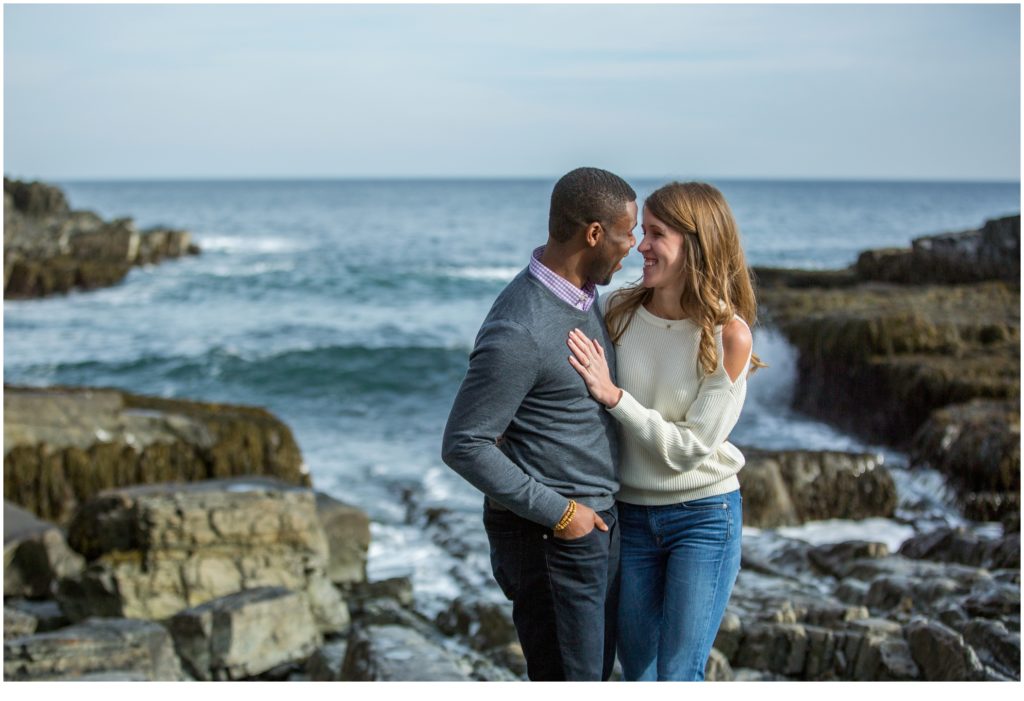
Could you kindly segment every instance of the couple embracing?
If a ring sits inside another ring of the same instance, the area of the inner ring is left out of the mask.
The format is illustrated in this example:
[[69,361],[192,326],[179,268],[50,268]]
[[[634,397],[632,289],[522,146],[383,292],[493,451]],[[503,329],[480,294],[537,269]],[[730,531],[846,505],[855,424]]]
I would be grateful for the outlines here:
[[600,298],[596,286],[608,285],[635,243],[638,210],[635,191],[617,175],[595,168],[578,168],[562,177],[552,191],[547,242],[496,299],[477,336],[467,372],[450,413],[443,440],[443,460],[484,494],[484,517],[494,577],[513,605],[513,619],[532,680],[608,680],[617,651],[626,680],[700,680],[740,566],[742,511],[737,475],[745,458],[728,440],[744,403],[747,373],[763,365],[751,349],[756,302],[732,214],[720,191],[703,183],[670,183],[652,193],[642,206],[644,277],[636,284]]

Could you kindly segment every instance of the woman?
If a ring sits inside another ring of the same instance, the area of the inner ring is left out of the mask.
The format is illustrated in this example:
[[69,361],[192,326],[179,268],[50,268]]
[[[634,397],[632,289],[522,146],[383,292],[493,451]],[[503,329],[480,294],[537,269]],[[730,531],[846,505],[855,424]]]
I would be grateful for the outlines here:
[[617,376],[621,388],[612,382],[602,346],[576,330],[569,334],[570,362],[584,379],[591,394],[617,419],[621,438],[619,512],[622,540],[622,578],[618,624],[618,653],[626,680],[703,680],[705,666],[740,566],[742,511],[737,474],[745,460],[738,449],[726,440],[737,421],[745,399],[747,373],[765,365],[753,354],[750,328],[757,318],[754,294],[732,213],[718,189],[704,183],[672,183],[657,190],[646,200],[643,213],[644,238],[638,248],[644,259],[643,281],[602,299],[602,308],[617,355]]

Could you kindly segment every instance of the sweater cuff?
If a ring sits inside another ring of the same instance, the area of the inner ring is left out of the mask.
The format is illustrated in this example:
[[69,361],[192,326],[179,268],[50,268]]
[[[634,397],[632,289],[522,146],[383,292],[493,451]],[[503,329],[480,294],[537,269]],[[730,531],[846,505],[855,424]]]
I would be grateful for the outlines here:
[[641,417],[645,414],[646,410],[629,392],[623,389],[618,403],[613,407],[606,409],[610,414],[620,422],[627,423],[639,416]]
[[552,528],[559,523],[568,505],[569,499],[560,495],[557,492],[551,491],[550,503],[546,498],[542,509],[538,510],[541,515],[538,521],[541,525],[547,528]]

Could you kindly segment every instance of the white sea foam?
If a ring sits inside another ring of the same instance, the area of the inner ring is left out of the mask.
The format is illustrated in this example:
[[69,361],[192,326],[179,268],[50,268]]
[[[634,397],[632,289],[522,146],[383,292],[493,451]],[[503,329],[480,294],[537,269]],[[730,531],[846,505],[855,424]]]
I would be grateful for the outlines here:
[[202,250],[207,251],[227,252],[272,253],[291,252],[305,249],[301,243],[293,240],[278,238],[268,238],[246,237],[241,236],[197,235],[196,242]]
[[208,270],[209,274],[219,277],[254,277],[269,273],[278,272],[289,272],[295,270],[295,266],[294,262],[282,261],[281,262],[271,263],[266,262],[243,266],[219,265]]
[[[861,520],[834,519],[810,522],[797,526],[776,528],[775,532],[786,537],[801,540],[814,545],[822,545],[857,540],[862,540],[885,543],[891,552],[896,552],[902,544],[916,533],[913,527],[885,518],[870,518]],[[744,527],[744,535],[756,535],[760,533],[759,529]]]
[[499,266],[492,266],[490,267],[454,268],[444,270],[444,274],[450,277],[461,279],[492,281],[511,281],[522,268],[521,267]]

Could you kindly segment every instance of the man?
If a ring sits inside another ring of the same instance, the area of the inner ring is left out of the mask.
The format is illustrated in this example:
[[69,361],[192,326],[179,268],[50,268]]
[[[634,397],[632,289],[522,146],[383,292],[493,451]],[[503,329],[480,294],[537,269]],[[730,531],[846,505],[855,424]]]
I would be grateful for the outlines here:
[[618,488],[617,468],[618,448],[613,419],[591,398],[582,379],[568,361],[567,335],[575,327],[602,341],[614,373],[614,350],[598,309],[595,285],[607,285],[636,241],[632,233],[637,223],[636,193],[623,179],[597,168],[579,168],[562,177],[552,191],[547,245],[535,250],[531,262],[497,297],[478,334],[469,367],[450,413],[443,440],[443,460],[485,494],[484,515],[494,577],[513,605],[513,618],[532,680],[605,680],[610,676],[615,654],[619,540],[614,498]]

